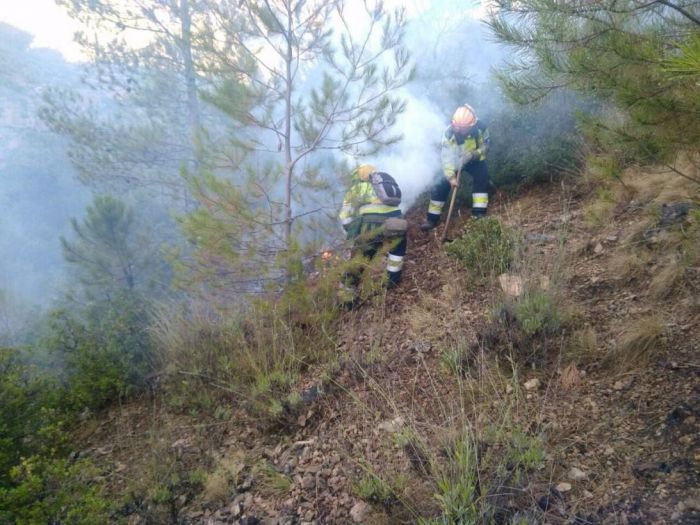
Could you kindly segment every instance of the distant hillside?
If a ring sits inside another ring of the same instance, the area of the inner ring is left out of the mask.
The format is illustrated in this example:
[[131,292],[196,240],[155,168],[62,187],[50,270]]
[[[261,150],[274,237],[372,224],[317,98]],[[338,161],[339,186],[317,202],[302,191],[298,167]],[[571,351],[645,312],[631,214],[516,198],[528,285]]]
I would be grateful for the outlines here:
[[44,88],[53,85],[77,85],[79,69],[65,62],[59,53],[51,50],[30,48],[32,36],[12,26],[0,22],[0,98],[3,102],[0,108],[0,205],[3,211],[0,221],[0,253],[10,255],[0,258],[0,289],[6,289],[33,302],[45,304],[60,284],[63,265],[58,236],[68,232],[70,216],[78,216],[88,200],[88,192],[78,184],[66,152],[66,141],[49,131],[37,115]]

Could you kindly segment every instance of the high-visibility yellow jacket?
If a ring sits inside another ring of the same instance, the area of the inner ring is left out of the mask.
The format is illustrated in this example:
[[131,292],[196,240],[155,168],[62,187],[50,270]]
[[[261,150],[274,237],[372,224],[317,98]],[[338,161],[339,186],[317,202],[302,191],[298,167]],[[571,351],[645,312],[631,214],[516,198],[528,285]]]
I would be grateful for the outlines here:
[[341,223],[345,229],[358,216],[370,214],[385,214],[401,210],[398,206],[384,205],[376,195],[372,185],[368,180],[368,174],[360,175],[356,170],[352,176],[350,187],[346,193],[339,215]]
[[441,145],[441,153],[444,176],[449,179],[455,176],[455,172],[462,168],[462,160],[466,154],[474,153],[472,160],[485,160],[487,151],[490,145],[490,138],[488,129],[481,121],[477,121],[470,131],[464,136],[456,135],[451,126],[448,127],[443,137]]

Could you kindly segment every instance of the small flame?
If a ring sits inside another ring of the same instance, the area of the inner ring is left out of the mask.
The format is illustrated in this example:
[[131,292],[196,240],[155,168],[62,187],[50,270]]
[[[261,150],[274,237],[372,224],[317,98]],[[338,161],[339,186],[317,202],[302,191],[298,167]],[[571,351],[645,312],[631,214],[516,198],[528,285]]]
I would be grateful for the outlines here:
[[333,251],[327,250],[323,252],[321,256],[322,260],[325,262],[329,261],[332,257],[332,252]]

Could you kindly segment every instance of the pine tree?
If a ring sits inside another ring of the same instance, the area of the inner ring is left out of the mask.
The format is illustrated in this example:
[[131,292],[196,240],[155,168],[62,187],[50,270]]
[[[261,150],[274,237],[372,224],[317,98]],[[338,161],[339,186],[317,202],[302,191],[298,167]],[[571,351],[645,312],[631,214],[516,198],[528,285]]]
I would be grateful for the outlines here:
[[77,270],[80,283],[90,295],[98,294],[103,298],[112,296],[118,292],[132,292],[143,285],[145,269],[147,259],[144,255],[144,246],[140,244],[134,230],[134,214],[122,201],[110,196],[97,196],[87,210],[82,224],[75,219],[71,221],[75,237],[72,241],[61,236],[61,242],[66,261],[73,264]]
[[46,93],[42,117],[56,131],[72,139],[72,158],[83,181],[100,191],[121,192],[146,187],[179,199],[183,198],[184,185],[179,173],[182,164],[194,168],[203,124],[213,125],[214,116],[202,107],[198,93],[203,77],[203,66],[198,48],[198,33],[206,24],[207,13],[200,0],[179,0],[171,2],[128,0],[111,1],[93,0],[57,0],[83,28],[75,37],[90,60],[91,69],[86,71],[85,84],[97,91],[69,91],[55,87]]
[[[256,267],[259,276],[284,275],[288,278],[303,219],[329,207],[328,194],[320,194],[327,202],[312,203],[310,197],[328,187],[329,179],[319,174],[324,161],[329,168],[333,150],[355,158],[369,155],[401,138],[390,130],[406,104],[394,93],[414,75],[403,42],[405,19],[403,10],[388,12],[381,2],[356,2],[353,11],[340,0],[229,0],[209,4],[219,25],[211,28],[209,51],[216,87],[205,98],[241,125],[232,144],[232,158],[227,159],[240,175],[236,182],[217,181],[212,169],[201,173],[194,186],[201,208],[184,223],[193,238],[232,236],[228,241],[212,241],[208,255],[199,254],[199,262],[216,260],[223,264],[231,250],[243,250],[246,262],[257,256],[262,263]],[[212,270],[205,267],[200,272],[227,273],[223,268]],[[216,225],[204,233],[207,223]],[[228,258],[233,264],[238,256]]]
[[622,160],[640,160],[644,162],[665,163],[675,172],[674,162],[678,153],[695,152],[700,141],[700,101],[698,94],[697,34],[700,27],[700,11],[697,3],[684,0],[648,2],[633,0],[586,0],[575,2],[561,2],[557,0],[525,0],[518,2],[499,0],[489,23],[501,41],[516,47],[516,59],[501,77],[510,95],[521,103],[537,100],[553,90],[568,87],[603,102],[604,111],[596,118],[583,121],[591,136],[602,146],[612,151]]

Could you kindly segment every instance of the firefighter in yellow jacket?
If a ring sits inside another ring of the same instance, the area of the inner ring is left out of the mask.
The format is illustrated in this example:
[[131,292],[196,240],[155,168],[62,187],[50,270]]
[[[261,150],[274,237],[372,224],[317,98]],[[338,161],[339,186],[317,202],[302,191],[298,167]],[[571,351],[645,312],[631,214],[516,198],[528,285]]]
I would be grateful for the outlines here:
[[[350,186],[345,196],[339,217],[348,239],[353,241],[352,256],[359,254],[369,259],[375,256],[386,240],[390,244],[386,268],[389,286],[393,286],[399,283],[407,247],[406,229],[407,224],[399,207],[401,192],[393,178],[385,172],[378,171],[374,166],[366,164],[358,167],[351,174]],[[353,288],[359,283],[359,274],[349,272],[344,279],[344,284]]]
[[444,176],[437,185],[433,188],[426,221],[420,228],[424,231],[431,230],[437,226],[444,206],[451,187],[456,187],[461,174],[468,173],[473,177],[472,210],[472,217],[480,218],[486,215],[488,203],[489,178],[486,161],[486,153],[490,145],[489,131],[484,123],[478,119],[475,112],[471,106],[464,104],[455,111],[450,124],[443,137],[441,145],[442,169]]

